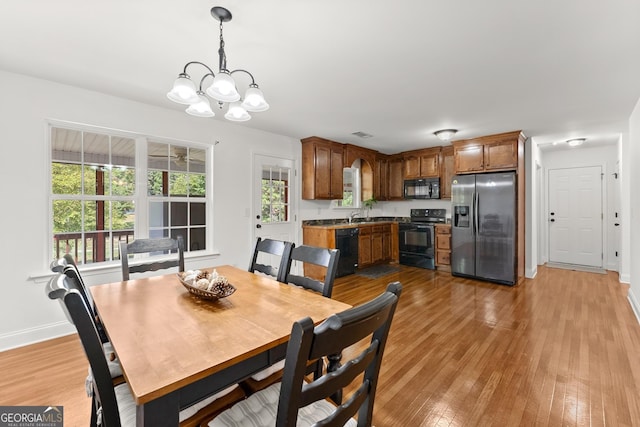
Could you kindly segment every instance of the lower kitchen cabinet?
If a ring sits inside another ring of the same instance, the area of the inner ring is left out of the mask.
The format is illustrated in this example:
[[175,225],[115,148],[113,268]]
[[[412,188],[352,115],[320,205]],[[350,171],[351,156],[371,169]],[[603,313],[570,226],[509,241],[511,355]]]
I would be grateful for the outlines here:
[[451,225],[449,224],[435,225],[436,251],[436,257],[435,264],[437,269],[440,270],[450,271],[451,247]]
[[[352,224],[349,228],[358,228],[358,268],[364,268],[379,263],[398,262],[398,222],[386,222],[384,223]],[[303,225],[303,243],[307,245],[330,248],[336,248],[336,228],[342,229],[347,227],[343,225],[339,226],[311,226]],[[305,275],[314,278],[324,278],[324,268],[305,264],[304,271]]]
[[390,224],[383,224],[379,225],[368,225],[359,227],[359,268],[367,267],[374,264],[391,261],[392,257],[392,237],[391,230],[392,228]]
[[358,267],[361,268],[372,264],[372,242],[371,238],[372,228],[371,226],[360,226],[359,229],[358,261]]

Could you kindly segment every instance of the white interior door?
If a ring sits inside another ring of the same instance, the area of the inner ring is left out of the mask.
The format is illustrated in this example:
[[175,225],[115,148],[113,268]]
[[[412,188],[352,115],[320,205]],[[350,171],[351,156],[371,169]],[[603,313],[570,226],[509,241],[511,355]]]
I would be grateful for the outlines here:
[[[253,188],[253,242],[259,237],[295,242],[296,223],[295,219],[294,176],[294,161],[290,159],[279,158],[265,155],[254,154]],[[259,261],[278,266],[279,260],[266,260]]]
[[600,166],[578,168],[554,169],[549,170],[549,261],[595,267],[602,267],[603,255],[602,224],[603,220],[602,195],[602,172]]

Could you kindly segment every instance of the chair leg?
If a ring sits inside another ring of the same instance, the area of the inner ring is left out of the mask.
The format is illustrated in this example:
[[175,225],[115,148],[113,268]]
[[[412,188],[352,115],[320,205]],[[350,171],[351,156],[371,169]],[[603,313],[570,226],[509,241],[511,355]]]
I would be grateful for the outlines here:
[[97,403],[94,395],[91,399],[91,410],[90,427],[97,427]]

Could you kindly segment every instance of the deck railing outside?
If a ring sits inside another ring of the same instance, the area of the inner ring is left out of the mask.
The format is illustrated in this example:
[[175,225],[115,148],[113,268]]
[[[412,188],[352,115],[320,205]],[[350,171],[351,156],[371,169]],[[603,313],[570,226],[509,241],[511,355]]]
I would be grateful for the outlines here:
[[124,230],[122,231],[97,231],[81,233],[62,233],[54,234],[54,252],[53,256],[57,259],[66,254],[71,254],[78,264],[87,264],[115,260],[120,260],[119,247],[119,242],[123,241],[128,243],[133,240],[134,233],[133,230]]

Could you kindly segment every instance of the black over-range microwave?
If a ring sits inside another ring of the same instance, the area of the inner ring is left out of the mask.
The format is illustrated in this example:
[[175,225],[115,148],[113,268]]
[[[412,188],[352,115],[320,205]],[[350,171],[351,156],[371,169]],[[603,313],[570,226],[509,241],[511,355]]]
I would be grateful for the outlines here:
[[404,199],[440,199],[440,185],[439,178],[425,178],[423,179],[404,180]]

